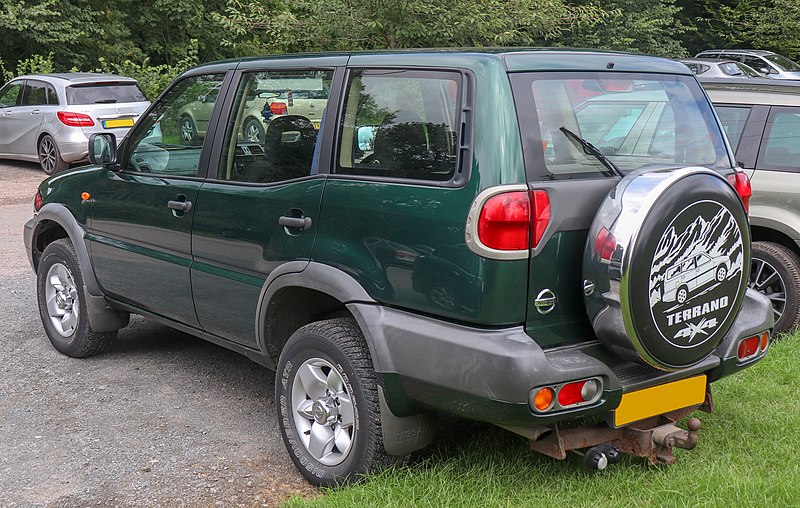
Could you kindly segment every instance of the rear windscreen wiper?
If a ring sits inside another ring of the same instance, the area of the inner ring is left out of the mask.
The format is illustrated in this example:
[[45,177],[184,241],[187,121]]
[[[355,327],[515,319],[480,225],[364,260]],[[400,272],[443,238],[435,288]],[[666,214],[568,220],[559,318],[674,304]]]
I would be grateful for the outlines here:
[[622,178],[624,175],[621,170],[596,147],[591,143],[576,134],[567,128],[563,126],[558,129],[561,131],[568,137],[581,145],[586,151],[592,155],[607,168],[608,168],[610,172]]

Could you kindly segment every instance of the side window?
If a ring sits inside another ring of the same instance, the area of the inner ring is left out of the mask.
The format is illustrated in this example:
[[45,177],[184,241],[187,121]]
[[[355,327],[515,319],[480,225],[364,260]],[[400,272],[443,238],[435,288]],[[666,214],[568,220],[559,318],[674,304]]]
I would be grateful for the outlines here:
[[202,147],[219,89],[224,79],[224,74],[211,74],[186,78],[174,85],[138,124],[130,136],[130,158],[123,168],[128,171],[179,176],[196,176]]
[[762,72],[762,69],[767,68],[765,69],[770,69],[770,66],[760,58],[752,56],[742,56],[742,62],[759,72]]
[[45,83],[37,81],[29,80],[26,83],[22,99],[22,105],[31,105],[29,106],[43,105],[47,105],[46,90]]
[[765,133],[758,156],[757,169],[764,169],[782,171],[800,171],[800,108],[780,107],[782,108],[773,107],[767,122]]
[[344,108],[340,126],[336,172],[342,174],[439,181],[447,181],[453,177],[456,167],[458,104],[461,76],[458,72],[370,70],[368,71],[351,71],[346,91]]
[[22,86],[22,82],[17,82],[8,84],[1,89],[0,90],[0,107],[9,107],[17,105],[21,94]]
[[715,108],[722,124],[729,141],[734,152],[737,150],[750,110],[750,107],[717,106]]
[[47,104],[50,105],[58,105],[59,103],[58,96],[55,89],[50,83],[46,84]]
[[321,122],[327,106],[333,71],[321,70],[293,70],[289,71],[251,72],[242,75],[228,121],[218,174],[220,180],[254,183],[274,183],[316,174],[318,161],[316,156]]

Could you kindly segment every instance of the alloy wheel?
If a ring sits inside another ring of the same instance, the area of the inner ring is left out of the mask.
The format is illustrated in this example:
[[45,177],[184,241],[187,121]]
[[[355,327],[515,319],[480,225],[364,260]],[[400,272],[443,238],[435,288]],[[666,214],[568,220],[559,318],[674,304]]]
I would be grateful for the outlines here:
[[78,324],[79,310],[78,292],[72,274],[66,266],[60,263],[54,263],[48,271],[45,284],[45,296],[48,313],[53,327],[57,333],[64,337],[69,337],[74,333]]
[[774,313],[774,318],[776,322],[781,318],[786,307],[786,288],[785,283],[780,274],[773,265],[762,259],[752,258],[751,263],[751,267],[750,278],[748,286],[760,292],[770,299]]

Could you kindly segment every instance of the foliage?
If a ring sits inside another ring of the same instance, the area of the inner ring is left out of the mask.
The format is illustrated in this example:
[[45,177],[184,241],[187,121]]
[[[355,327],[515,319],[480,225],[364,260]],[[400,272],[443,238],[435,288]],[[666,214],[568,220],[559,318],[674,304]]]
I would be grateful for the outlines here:
[[761,0],[739,0],[735,5],[721,9],[726,26],[730,29],[732,42],[748,47],[771,50],[793,59],[800,57],[800,3],[796,0],[773,0],[765,2]]

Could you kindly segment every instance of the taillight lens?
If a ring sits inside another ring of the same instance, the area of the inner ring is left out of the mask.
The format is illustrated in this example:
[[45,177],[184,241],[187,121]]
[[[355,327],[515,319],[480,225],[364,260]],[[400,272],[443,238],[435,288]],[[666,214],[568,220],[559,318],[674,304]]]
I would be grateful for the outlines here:
[[282,102],[274,102],[270,104],[270,111],[275,115],[283,115],[287,114],[288,110],[286,104]]
[[741,341],[739,345],[737,355],[739,360],[745,360],[756,355],[759,351],[760,339],[758,336],[754,336],[748,338]]
[[516,191],[494,195],[483,204],[478,223],[478,236],[481,242],[487,247],[498,250],[519,250],[528,249],[530,244],[531,218],[531,205],[528,192],[522,191]]
[[545,190],[534,190],[530,192],[533,208],[533,234],[531,243],[531,247],[534,248],[538,245],[549,223],[551,215],[549,197]]
[[34,211],[37,212],[41,209],[43,203],[43,199],[41,193],[37,190],[34,197],[33,208],[34,206]]
[[57,118],[65,125],[75,127],[89,127],[94,126],[94,122],[91,117],[85,114],[72,112],[59,111],[57,114]]
[[736,173],[728,175],[727,179],[735,189],[743,204],[745,211],[749,214],[749,201],[752,196],[752,190],[749,178],[744,172],[736,172]]
[[582,380],[532,389],[529,394],[529,403],[534,412],[556,412],[594,404],[601,399],[603,383],[599,378],[591,378]]

